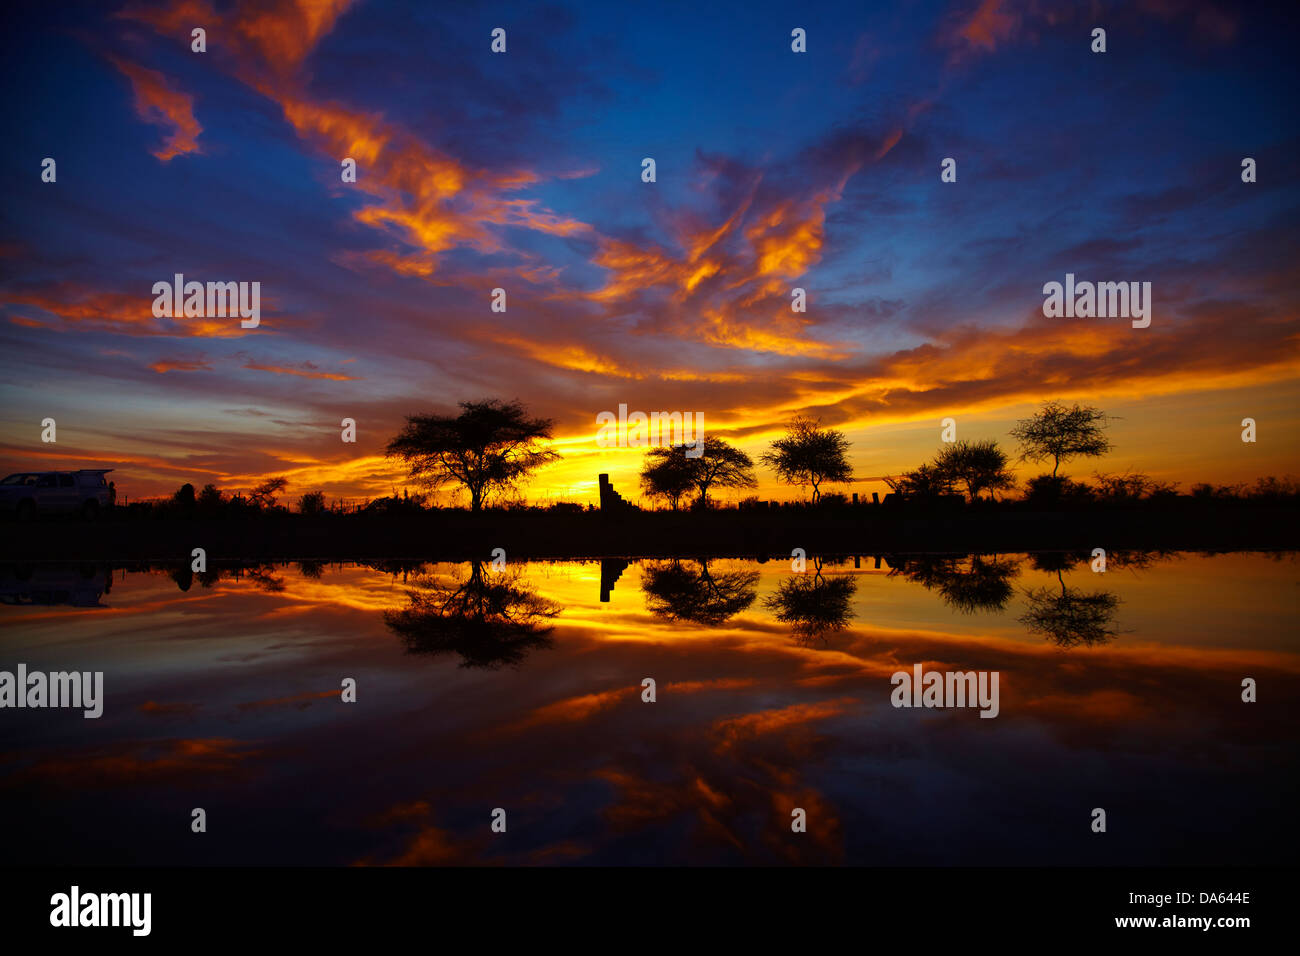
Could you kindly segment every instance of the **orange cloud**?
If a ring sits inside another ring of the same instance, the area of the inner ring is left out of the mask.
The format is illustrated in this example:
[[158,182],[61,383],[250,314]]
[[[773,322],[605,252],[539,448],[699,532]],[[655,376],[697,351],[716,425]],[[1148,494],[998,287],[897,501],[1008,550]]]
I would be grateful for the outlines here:
[[534,200],[505,197],[505,193],[539,181],[532,172],[490,173],[470,167],[430,147],[394,123],[335,104],[316,102],[293,90],[263,83],[257,88],[278,103],[297,134],[324,155],[353,157],[359,166],[356,188],[375,201],[354,213],[358,222],[386,231],[419,251],[420,255],[370,254],[371,261],[395,267],[401,274],[429,274],[436,268],[437,254],[465,245],[481,252],[498,252],[502,247],[500,236],[490,226],[520,227],[565,238],[590,231],[588,224],[547,211]]
[[434,273],[436,266],[434,257],[423,254],[406,255],[390,250],[370,250],[363,252],[345,251],[332,258],[338,263],[351,268],[369,265],[374,265],[387,268],[399,275],[427,278]]
[[399,274],[429,276],[437,267],[437,254],[463,245],[486,253],[500,250],[501,239],[491,227],[519,227],[567,238],[590,231],[590,226],[543,208],[535,199],[507,198],[505,194],[542,181],[537,172],[522,170],[493,173],[472,168],[430,146],[393,122],[334,103],[317,101],[307,94],[299,69],[320,39],[331,31],[351,0],[277,0],[268,4],[244,2],[222,16],[201,0],[180,0],[162,9],[133,7],[121,14],[166,34],[183,31],[191,21],[215,24],[231,41],[223,51],[236,77],[279,105],[298,136],[335,163],[341,156],[355,159],[359,167],[355,189],[371,197],[373,203],[355,212],[356,221],[386,231],[418,251],[417,255],[367,253],[368,261],[394,268]]
[[203,128],[193,115],[193,97],[173,89],[162,74],[110,55],[108,60],[131,81],[134,97],[134,107],[142,120],[171,129],[163,146],[153,151],[153,155],[165,162],[179,155],[201,151],[196,141]]
[[[620,700],[633,698],[640,693],[640,687],[623,687],[607,691],[596,692],[563,699],[537,708],[519,722],[504,729],[503,733],[514,733],[520,730],[543,724],[577,722],[587,720],[607,710]],[[744,689],[753,686],[755,680],[723,678],[711,680],[668,682],[661,686],[660,693],[679,695],[711,691]]]
[[[152,313],[152,297],[145,294],[137,295],[97,291],[67,283],[56,283],[43,288],[21,291],[6,291],[5,296],[6,305],[30,306],[55,315],[66,322],[77,323],[84,322],[125,326],[148,326],[157,322]],[[37,321],[25,318],[22,324],[44,325]]]
[[246,61],[254,60],[260,68],[282,73],[296,70],[322,37],[332,30],[338,18],[351,4],[352,0],[237,0],[232,9],[219,13],[207,0],[173,0],[164,4],[132,4],[123,9],[117,16],[148,25],[160,34],[188,38],[193,27],[202,25],[211,37],[220,36],[222,41],[212,52],[223,54],[233,53]]
[[241,766],[248,758],[259,756],[259,751],[248,749],[248,744],[229,738],[194,738],[156,741],[123,741],[102,749],[49,757],[38,757],[34,763],[8,777],[2,785],[18,787],[36,781],[43,784],[76,790],[164,783],[173,786],[208,778],[213,775],[234,776],[247,769]]
[[145,714],[168,715],[192,714],[200,705],[190,702],[178,702],[164,703],[151,700],[137,706],[137,710]]
[[978,6],[957,30],[957,36],[971,45],[991,52],[1003,41],[1010,38],[1018,26],[1018,17],[1003,11],[1003,0],[981,0]]
[[796,704],[781,708],[756,712],[718,721],[712,729],[721,737],[718,749],[728,749],[743,739],[765,735],[836,716],[846,712],[857,702],[851,697],[806,704]]
[[630,697],[634,692],[634,688],[619,688],[614,690],[587,694],[561,700],[537,708],[530,714],[510,729],[515,731],[542,724],[576,722],[585,720],[612,706],[619,700]]
[[283,72],[296,70],[322,37],[332,30],[338,18],[351,4],[353,0],[291,0],[291,2],[257,2],[241,4],[235,26],[247,43],[259,50],[262,60],[273,69]]
[[205,358],[198,358],[194,359],[163,359],[149,364],[151,370],[161,374],[172,371],[183,371],[210,370],[211,366]]
[[550,343],[520,336],[505,334],[493,327],[485,327],[478,336],[498,347],[511,347],[531,359],[557,368],[634,380],[644,378],[645,373],[629,365],[595,353],[589,347],[576,343]]
[[[67,282],[55,282],[3,291],[4,306],[33,308],[58,317],[60,326],[85,325],[123,334],[224,338],[243,335],[238,321],[227,318],[219,319],[187,318],[180,319],[156,318],[152,311],[153,296],[147,287],[140,294],[102,291]],[[49,328],[59,327],[29,316],[9,315],[10,322],[28,327]]]
[[585,296],[614,314],[624,314],[640,306],[656,316],[653,329],[721,348],[830,359],[847,356],[847,345],[816,340],[812,319],[790,309],[790,293],[799,278],[820,262],[825,244],[826,206],[839,200],[848,181],[868,159],[881,159],[901,139],[902,129],[896,129],[868,151],[861,140],[846,144],[833,180],[806,196],[758,193],[762,176],[748,172],[738,186],[741,192],[721,225],[704,224],[685,211],[668,218],[675,250],[661,245],[600,236],[592,263],[609,271],[605,284]]
[[[509,193],[542,181],[533,170],[491,171],[475,168],[426,144],[410,131],[383,117],[312,97],[298,71],[317,42],[334,27],[347,2],[310,3],[281,0],[266,7],[242,3],[222,18],[198,0],[180,0],[165,10],[129,10],[125,15],[167,33],[182,30],[187,17],[217,22],[234,40],[228,44],[227,61],[236,77],[278,104],[298,136],[324,157],[353,157],[359,166],[354,190],[370,200],[353,214],[356,221],[389,234],[405,248],[341,254],[343,263],[379,265],[402,275],[433,279],[442,254],[462,246],[487,254],[503,252],[502,229],[514,227],[560,237],[589,236],[597,242],[593,262],[611,272],[604,286],[587,295],[591,301],[623,312],[634,299],[664,295],[681,306],[679,314],[665,320],[669,331],[723,348],[825,358],[842,357],[844,348],[813,339],[809,318],[789,311],[789,284],[820,260],[825,242],[825,205],[838,199],[844,184],[867,156],[848,156],[836,182],[807,197],[769,201],[758,214],[750,208],[762,176],[750,172],[744,194],[720,225],[687,224],[681,214],[674,239],[681,252],[599,235],[590,225]],[[581,346],[565,347],[544,359],[573,370],[610,372],[609,363]],[[542,284],[556,281],[558,271],[534,268],[527,277]],[[875,159],[886,154],[902,134],[898,129],[874,150]]]
[[253,360],[248,360],[242,367],[246,369],[255,370],[314,379],[320,379],[336,381],[347,381],[356,380],[357,377],[336,373],[320,371],[313,362],[303,362],[299,367],[270,365],[259,363]]
[[339,698],[340,692],[337,688],[318,692],[304,692],[299,694],[278,698],[264,699],[239,704],[239,711],[257,710],[290,705],[300,710],[310,706],[314,701],[325,698]]

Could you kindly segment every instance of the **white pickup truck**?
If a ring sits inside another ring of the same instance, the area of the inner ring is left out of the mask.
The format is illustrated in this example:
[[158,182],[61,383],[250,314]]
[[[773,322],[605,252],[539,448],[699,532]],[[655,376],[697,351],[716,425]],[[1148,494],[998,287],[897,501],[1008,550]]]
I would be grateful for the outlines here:
[[114,493],[105,477],[113,469],[83,469],[75,471],[47,471],[14,473],[0,480],[0,512],[14,515],[20,520],[32,520],[39,515],[63,513],[77,513],[92,521],[104,510],[113,505]]

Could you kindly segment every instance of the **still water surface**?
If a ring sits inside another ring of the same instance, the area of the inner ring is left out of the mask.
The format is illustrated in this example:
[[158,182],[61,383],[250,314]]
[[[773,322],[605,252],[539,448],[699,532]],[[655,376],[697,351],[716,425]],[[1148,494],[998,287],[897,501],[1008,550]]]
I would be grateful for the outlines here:
[[[104,671],[104,716],[89,721],[73,710],[0,710],[0,858],[12,863],[575,864],[1200,864],[1290,862],[1295,841],[1298,569],[1295,554],[1115,555],[1105,574],[1092,573],[1086,556],[1030,555],[837,559],[792,574],[790,561],[598,561],[514,566],[294,564],[209,573],[33,566],[0,568],[0,669]],[[890,675],[920,662],[926,670],[999,672],[999,716],[982,720],[977,709],[895,709]],[[1259,702],[1242,703],[1242,680],[1257,680]],[[207,811],[207,833],[190,831],[194,807]],[[339,699],[343,678],[357,680],[356,703]],[[1107,833],[1091,832],[1092,810],[1106,809]],[[506,833],[491,832],[493,808],[506,810]],[[807,833],[791,832],[793,809],[806,811]],[[656,680],[656,702],[642,702],[642,679]]]

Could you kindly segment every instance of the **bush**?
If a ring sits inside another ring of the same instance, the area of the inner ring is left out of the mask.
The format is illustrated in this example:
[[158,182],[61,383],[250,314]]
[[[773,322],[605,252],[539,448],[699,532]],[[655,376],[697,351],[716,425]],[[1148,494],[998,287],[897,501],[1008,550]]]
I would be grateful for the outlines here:
[[192,484],[186,482],[172,495],[172,503],[179,510],[184,513],[190,513],[194,511],[196,504],[196,499],[195,490]]
[[1087,503],[1093,499],[1093,491],[1088,485],[1076,482],[1064,475],[1043,474],[1031,479],[1027,482],[1024,500],[1031,504],[1041,506],[1069,506]]
[[405,495],[377,498],[367,503],[362,510],[367,513],[404,514],[415,514],[425,511],[426,495],[422,494],[410,495]]
[[923,464],[913,471],[905,473],[899,477],[886,479],[894,494],[903,498],[937,498],[951,493],[953,489],[953,481],[952,477],[929,464]]
[[196,499],[197,508],[205,514],[212,515],[221,511],[224,504],[224,495],[213,483],[207,483],[199,493]]
[[1100,500],[1108,502],[1134,502],[1145,499],[1166,498],[1176,494],[1176,484],[1160,481],[1141,473],[1132,473],[1112,475],[1098,473],[1096,477],[1098,482],[1097,495]]
[[1246,493],[1250,499],[1269,501],[1281,501],[1287,499],[1293,499],[1300,495],[1300,486],[1295,479],[1290,477],[1279,479],[1273,476],[1257,479],[1255,486]]

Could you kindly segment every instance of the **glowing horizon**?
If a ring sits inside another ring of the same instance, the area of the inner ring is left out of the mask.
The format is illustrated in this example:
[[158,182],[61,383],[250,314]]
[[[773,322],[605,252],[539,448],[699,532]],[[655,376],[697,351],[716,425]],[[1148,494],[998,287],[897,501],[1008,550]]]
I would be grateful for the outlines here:
[[[1090,54],[1081,13],[1045,15],[1005,2],[935,4],[900,15],[843,4],[797,14],[810,52],[791,53],[789,12],[760,5],[739,22],[724,11],[669,11],[631,32],[615,11],[574,7],[552,18],[523,4],[494,11],[511,35],[507,54],[491,53],[487,18],[346,1],[212,5],[202,0],[34,14],[27,38],[5,40],[14,70],[58,76],[11,109],[0,252],[1,473],[45,467],[113,467],[120,496],[167,496],[184,482],[244,491],[272,474],[288,477],[287,501],[311,491],[354,501],[417,488],[382,451],[408,414],[453,412],[458,401],[516,399],[556,424],[553,446],[565,456],[522,489],[527,500],[593,502],[599,472],[635,501],[642,450],[597,448],[596,415],[624,404],[635,410],[703,413],[706,429],[757,457],[792,415],[809,414],[849,435],[854,474],[873,478],[914,468],[937,451],[941,419],[956,418],[959,438],[995,438],[1014,456],[1007,429],[1046,399],[1086,402],[1114,415],[1112,454],[1062,469],[1075,477],[1135,470],[1179,484],[1233,484],[1300,471],[1300,346],[1295,271],[1296,180],[1284,79],[1296,69],[1281,38],[1243,15],[1113,10],[1109,28],[1144,49],[1141,58]],[[1065,275],[1152,283],[1153,322],[1044,317],[1042,285]],[[260,281],[261,324],[244,330],[236,317],[154,315],[152,285],[179,273],[199,281]],[[758,467],[759,488],[721,497],[802,498]],[[190,51],[191,21],[207,25],[209,51]],[[1243,417],[1260,423],[1256,445],[1239,441]],[[40,443],[43,418],[58,420],[58,444]],[[339,441],[341,419],[356,419],[357,444]],[[42,157],[58,160],[57,181],[40,182]],[[1259,162],[1258,182],[1241,181],[1244,156]],[[957,182],[940,181],[943,158],[957,158]],[[642,182],[642,157],[656,159],[657,181]],[[861,482],[831,491],[884,491],[882,483]],[[791,311],[793,289],[806,290],[807,312]],[[343,157],[356,160],[355,183],[339,175]],[[507,311],[492,312],[495,289],[507,290]],[[1183,123],[1187,102],[1198,105],[1196,129]]]

